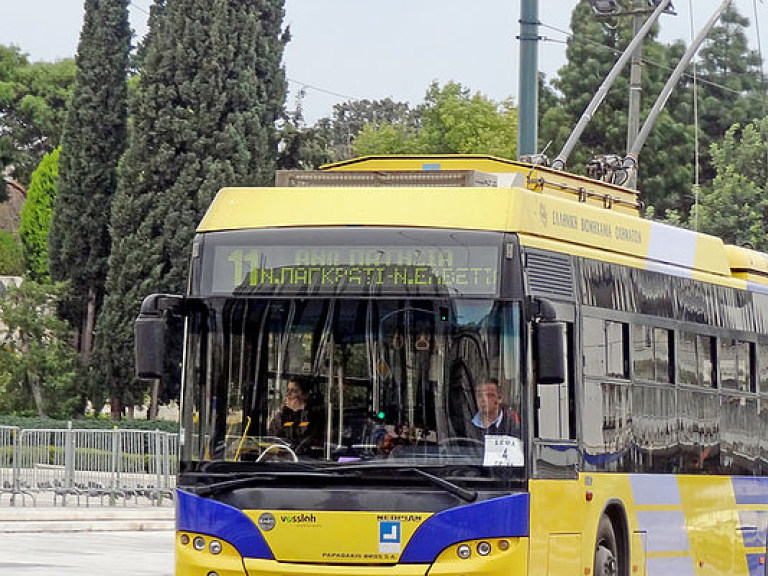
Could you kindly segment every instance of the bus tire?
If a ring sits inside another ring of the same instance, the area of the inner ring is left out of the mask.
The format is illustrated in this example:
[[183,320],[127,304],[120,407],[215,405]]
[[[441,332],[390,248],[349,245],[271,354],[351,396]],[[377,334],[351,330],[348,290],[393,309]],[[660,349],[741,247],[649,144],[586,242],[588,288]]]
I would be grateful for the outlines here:
[[600,520],[597,531],[593,572],[595,576],[620,576],[620,564],[618,544],[613,524],[608,516],[603,515]]

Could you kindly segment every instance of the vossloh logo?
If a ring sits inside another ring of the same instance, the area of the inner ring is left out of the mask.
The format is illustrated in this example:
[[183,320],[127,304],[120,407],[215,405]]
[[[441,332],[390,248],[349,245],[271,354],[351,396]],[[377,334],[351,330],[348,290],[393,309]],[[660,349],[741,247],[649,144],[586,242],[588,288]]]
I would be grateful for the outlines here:
[[285,515],[281,515],[280,518],[281,522],[288,524],[313,524],[317,522],[317,519],[315,515],[310,513],[298,513],[300,514]]

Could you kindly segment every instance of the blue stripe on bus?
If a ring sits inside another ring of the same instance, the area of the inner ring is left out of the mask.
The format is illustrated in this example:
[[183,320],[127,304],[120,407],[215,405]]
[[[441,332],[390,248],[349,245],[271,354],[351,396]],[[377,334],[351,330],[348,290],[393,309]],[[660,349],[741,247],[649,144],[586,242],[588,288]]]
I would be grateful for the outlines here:
[[695,576],[693,559],[689,556],[685,557],[659,558],[650,558],[646,560],[647,576],[668,576],[672,574],[676,576]]
[[584,460],[591,465],[600,466],[604,466],[620,460],[626,456],[626,450],[622,450],[614,453],[592,454],[584,451]]
[[437,163],[426,163],[422,164],[422,170],[425,171],[437,171],[441,170],[441,164]]
[[629,476],[635,505],[681,505],[681,500],[680,493],[676,477],[672,475],[650,475],[639,474]]
[[741,510],[738,512],[740,528],[742,532],[745,547],[766,547],[766,526],[768,526],[768,511],[746,510]]
[[765,572],[765,566],[760,561],[763,555],[764,554],[747,554],[747,562],[750,576],[764,576]]
[[237,508],[212,500],[194,495],[177,489],[176,516],[176,522],[177,530],[205,534],[222,539],[234,546],[241,555],[253,558],[274,559],[274,555],[253,521]]
[[690,546],[684,513],[680,511],[638,511],[637,516],[639,531],[647,533],[646,552],[684,552],[690,550]]
[[527,537],[529,533],[529,508],[530,498],[528,493],[520,493],[472,504],[465,505],[440,512],[425,521],[416,531],[403,552],[400,563],[432,563],[444,548],[462,541],[487,538],[514,537]]
[[737,504],[768,504],[768,477],[761,478],[753,477],[733,477],[732,480],[733,489]]

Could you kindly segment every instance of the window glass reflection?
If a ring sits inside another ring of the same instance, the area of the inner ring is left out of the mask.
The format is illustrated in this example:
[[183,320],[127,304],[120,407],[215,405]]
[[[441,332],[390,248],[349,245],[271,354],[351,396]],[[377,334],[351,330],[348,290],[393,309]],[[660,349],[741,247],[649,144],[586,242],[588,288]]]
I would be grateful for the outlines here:
[[288,299],[284,300],[221,299],[193,320],[200,326],[192,333],[188,350],[188,408],[184,413],[188,455],[194,459],[236,461],[307,460],[345,462],[378,460],[406,466],[409,461],[436,462],[452,458],[482,464],[487,434],[520,436],[521,370],[520,310],[517,304],[486,300],[469,301]]

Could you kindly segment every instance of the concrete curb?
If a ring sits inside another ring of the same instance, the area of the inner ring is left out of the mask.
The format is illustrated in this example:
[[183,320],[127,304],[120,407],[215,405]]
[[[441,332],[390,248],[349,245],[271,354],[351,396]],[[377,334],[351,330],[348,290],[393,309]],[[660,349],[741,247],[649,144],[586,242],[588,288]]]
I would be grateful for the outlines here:
[[161,531],[174,529],[174,508],[130,508],[126,509],[114,508],[27,508],[0,508],[0,533],[45,532],[80,532],[103,531]]

